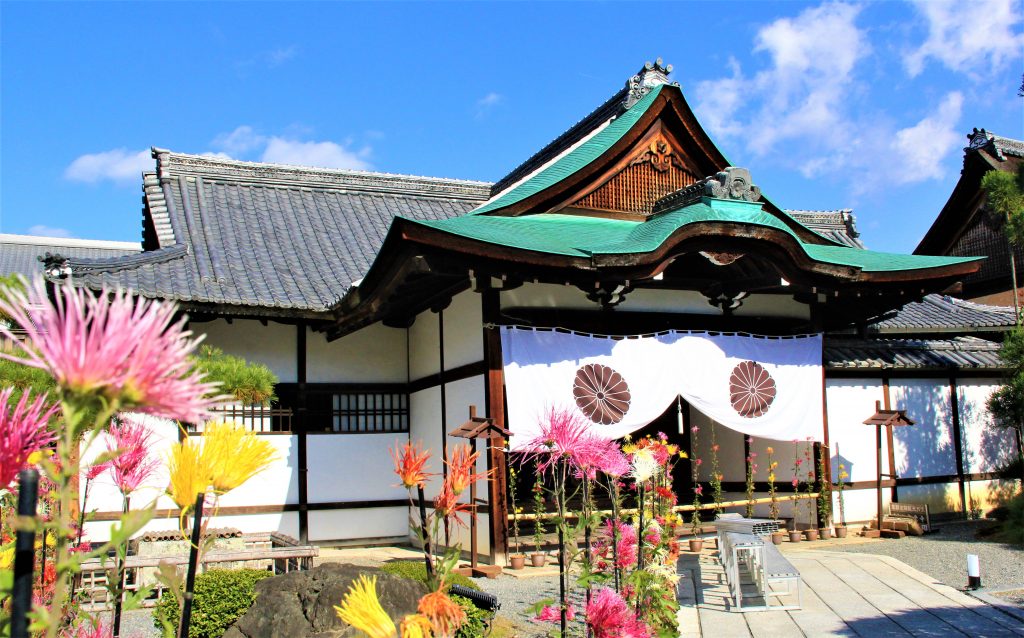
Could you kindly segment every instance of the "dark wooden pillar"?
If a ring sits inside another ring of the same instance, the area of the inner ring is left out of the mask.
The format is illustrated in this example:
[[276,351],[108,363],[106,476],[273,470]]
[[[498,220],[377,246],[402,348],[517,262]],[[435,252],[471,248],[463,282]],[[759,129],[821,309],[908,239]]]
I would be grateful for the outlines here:
[[[506,427],[503,361],[499,323],[500,315],[500,291],[488,288],[482,291],[482,307],[484,359],[486,364],[485,397],[486,414],[500,428]],[[508,545],[507,500],[507,461],[505,452],[496,439],[488,439],[488,469],[493,472],[489,485],[489,536],[491,561],[496,564],[506,552]]]
[[296,377],[297,383],[296,412],[293,417],[293,431],[297,437],[297,452],[299,540],[303,544],[307,544],[309,539],[308,483],[307,398],[306,392],[307,374],[307,326],[301,322],[297,325],[296,346]]
[[959,494],[961,505],[961,510],[966,517],[969,513],[965,490],[964,456],[962,434],[962,426],[960,418],[959,399],[957,391],[956,377],[950,376],[949,381],[950,403],[952,412],[953,426],[953,435],[956,458],[956,469],[957,473]]

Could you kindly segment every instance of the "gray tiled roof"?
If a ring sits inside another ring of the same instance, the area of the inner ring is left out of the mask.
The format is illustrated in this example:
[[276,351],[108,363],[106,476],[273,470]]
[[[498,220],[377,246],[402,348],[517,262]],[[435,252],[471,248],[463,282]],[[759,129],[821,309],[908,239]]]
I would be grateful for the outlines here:
[[43,266],[39,258],[48,253],[74,258],[107,258],[138,253],[142,249],[139,243],[57,238],[27,235],[0,234],[0,275],[16,273],[29,277],[43,273]]
[[866,247],[860,239],[860,235],[856,228],[852,209],[840,209],[836,210],[786,210],[785,212],[802,224],[824,236],[843,245],[862,249]]
[[877,370],[900,369],[925,370],[979,369],[1001,370],[1004,366],[999,356],[1000,344],[975,337],[963,336],[948,340],[916,339],[851,339],[831,336],[826,338],[824,349],[825,368],[848,370]]
[[157,171],[144,175],[144,191],[149,220],[156,242],[154,249],[130,258],[70,261],[75,282],[95,288],[106,285],[132,289],[143,295],[203,304],[259,307],[310,313],[327,311],[368,271],[395,215],[418,220],[442,219],[466,213],[486,198],[490,185],[478,182],[260,164],[170,153],[156,149]]
[[942,332],[952,332],[1002,331],[1016,325],[1014,309],[1009,307],[984,305],[940,294],[928,294],[922,301],[909,303],[899,310],[892,316],[871,326],[871,330],[884,334]]

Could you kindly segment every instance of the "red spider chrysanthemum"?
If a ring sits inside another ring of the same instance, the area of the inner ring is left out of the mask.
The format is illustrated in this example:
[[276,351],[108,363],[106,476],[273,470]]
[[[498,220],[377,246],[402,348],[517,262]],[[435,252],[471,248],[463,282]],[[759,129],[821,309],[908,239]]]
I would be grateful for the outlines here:
[[400,478],[403,486],[409,489],[418,486],[422,487],[431,474],[426,471],[426,464],[430,456],[429,451],[422,450],[422,443],[414,445],[409,441],[398,450],[389,449],[395,464],[395,472]]
[[730,398],[732,405],[739,415],[746,418],[753,418],[761,416],[767,412],[776,395],[776,383],[767,371],[758,363],[751,361],[743,361],[735,367],[730,377]]
[[629,409],[631,397],[628,385],[620,374],[607,366],[596,364],[586,364],[577,371],[574,383],[573,392],[577,405],[584,414],[594,422],[606,425],[618,423]]

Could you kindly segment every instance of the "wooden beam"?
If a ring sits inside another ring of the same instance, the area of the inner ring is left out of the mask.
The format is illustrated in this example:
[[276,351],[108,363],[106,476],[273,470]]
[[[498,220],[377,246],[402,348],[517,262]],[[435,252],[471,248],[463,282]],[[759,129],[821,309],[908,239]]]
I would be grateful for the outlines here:
[[301,322],[296,325],[297,331],[296,363],[297,393],[297,404],[295,429],[297,438],[298,509],[299,541],[304,544],[308,543],[309,535],[308,494],[308,458],[306,389],[307,371],[307,326]]

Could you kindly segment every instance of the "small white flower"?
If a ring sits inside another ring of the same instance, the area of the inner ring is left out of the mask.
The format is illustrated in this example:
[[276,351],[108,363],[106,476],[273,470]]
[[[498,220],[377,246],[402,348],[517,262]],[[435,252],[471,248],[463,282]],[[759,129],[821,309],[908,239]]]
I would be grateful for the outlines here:
[[643,482],[648,480],[655,475],[659,468],[659,466],[652,453],[646,449],[641,449],[634,453],[632,459],[632,468],[630,474],[631,477],[638,482]]

